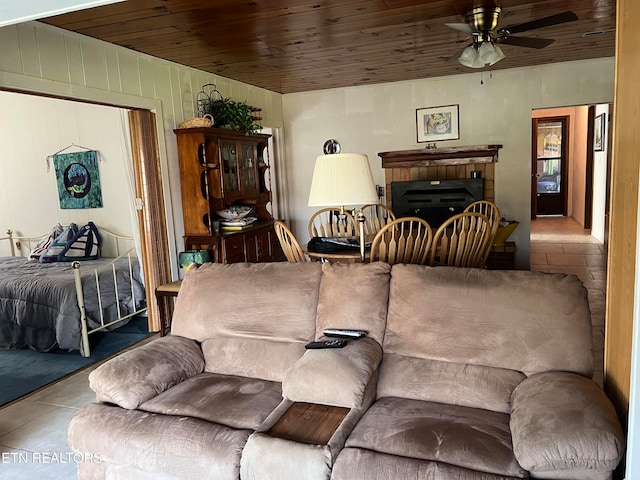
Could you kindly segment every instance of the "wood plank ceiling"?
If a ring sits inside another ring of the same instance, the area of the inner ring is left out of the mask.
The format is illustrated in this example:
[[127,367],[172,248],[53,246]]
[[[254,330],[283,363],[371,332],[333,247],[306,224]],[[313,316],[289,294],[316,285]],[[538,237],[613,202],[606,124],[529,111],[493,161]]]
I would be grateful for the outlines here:
[[[143,0],[129,0],[125,2],[46,18],[44,22],[141,52],[281,93],[288,93],[468,73],[474,70],[446,60],[471,42],[465,34],[446,27],[444,23],[461,23],[465,12],[478,5],[494,4],[496,0]],[[613,56],[615,52],[615,0],[502,0],[499,27],[518,24],[570,10],[578,14],[578,21],[528,31],[518,36],[552,38],[556,41],[546,48],[538,49],[502,45],[506,58],[489,68],[493,70],[582,59]]]

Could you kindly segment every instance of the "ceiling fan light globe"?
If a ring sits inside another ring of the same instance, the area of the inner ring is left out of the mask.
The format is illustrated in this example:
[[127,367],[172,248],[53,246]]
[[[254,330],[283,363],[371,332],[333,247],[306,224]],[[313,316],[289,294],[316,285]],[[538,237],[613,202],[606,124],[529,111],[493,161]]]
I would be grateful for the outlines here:
[[490,64],[491,66],[503,59],[505,58],[505,55],[500,47],[494,44],[495,58]]
[[458,59],[458,62],[463,65],[472,68],[481,68],[485,65],[480,61],[480,57],[478,51],[472,46],[467,46],[462,53]]
[[493,45],[489,42],[483,42],[480,46],[478,50],[479,56],[483,64],[489,64],[495,60],[497,56]]
[[476,53],[472,67],[473,68],[479,69],[484,67],[485,66],[483,62],[482,62],[478,53]]

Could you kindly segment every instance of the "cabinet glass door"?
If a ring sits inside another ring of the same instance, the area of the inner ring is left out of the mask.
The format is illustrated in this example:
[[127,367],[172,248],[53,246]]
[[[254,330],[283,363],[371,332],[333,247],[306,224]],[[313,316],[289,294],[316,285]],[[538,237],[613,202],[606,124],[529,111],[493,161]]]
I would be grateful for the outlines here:
[[222,143],[221,147],[223,167],[223,182],[225,193],[226,194],[233,192],[238,192],[239,190],[238,160],[235,143]]
[[246,192],[257,190],[257,170],[256,168],[257,160],[255,156],[255,148],[253,144],[243,144],[242,147],[242,190]]

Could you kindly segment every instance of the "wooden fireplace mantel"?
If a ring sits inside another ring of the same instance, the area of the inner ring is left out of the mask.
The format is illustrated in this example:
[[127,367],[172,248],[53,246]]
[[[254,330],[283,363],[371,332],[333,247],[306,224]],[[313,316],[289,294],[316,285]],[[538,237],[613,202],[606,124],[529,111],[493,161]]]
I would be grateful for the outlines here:
[[377,153],[382,159],[382,168],[404,168],[438,166],[449,165],[466,165],[471,164],[494,163],[498,161],[498,151],[503,145],[477,145],[475,146],[467,146],[436,148],[428,148],[413,150],[383,152]]

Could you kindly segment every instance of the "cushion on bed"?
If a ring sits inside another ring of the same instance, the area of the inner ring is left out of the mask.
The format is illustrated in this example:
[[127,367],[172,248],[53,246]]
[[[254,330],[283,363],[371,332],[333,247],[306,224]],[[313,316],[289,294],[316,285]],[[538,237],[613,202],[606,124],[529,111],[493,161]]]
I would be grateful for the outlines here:
[[76,261],[77,260],[95,260],[100,258],[100,249],[102,240],[97,228],[93,222],[89,222],[80,228],[74,223],[65,228],[61,234],[57,237],[40,257],[39,261],[42,263]]
[[41,256],[51,245],[56,238],[63,232],[64,228],[59,222],[58,224],[54,225],[49,233],[41,238],[36,245],[29,255],[29,260],[39,260]]

